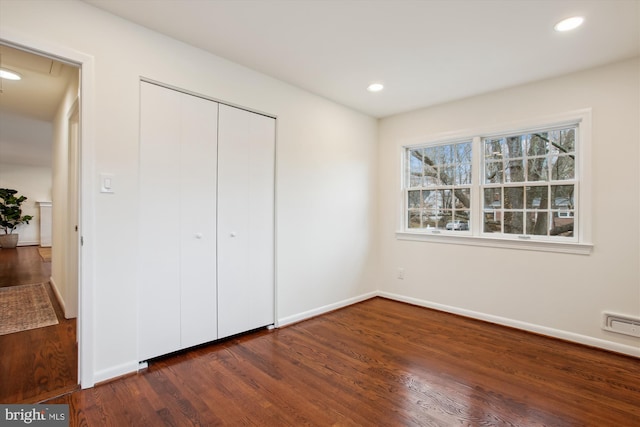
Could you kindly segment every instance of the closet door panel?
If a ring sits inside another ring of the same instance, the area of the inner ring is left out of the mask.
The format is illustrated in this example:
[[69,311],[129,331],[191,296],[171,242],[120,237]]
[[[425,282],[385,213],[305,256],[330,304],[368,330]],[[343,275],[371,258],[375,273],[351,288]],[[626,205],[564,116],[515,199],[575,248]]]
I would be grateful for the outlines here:
[[218,152],[218,338],[221,338],[274,323],[274,170],[275,148],[275,119],[220,104]]
[[176,206],[180,211],[181,247],[180,261],[181,269],[181,346],[184,348],[215,340],[217,336],[216,267],[216,197],[217,129],[218,103],[187,95],[183,95],[182,105],[181,168],[180,205]]
[[179,114],[180,94],[148,83],[141,83],[140,164],[140,174],[139,281],[138,293],[139,321],[139,359],[143,360],[177,350],[180,345],[180,306],[175,302],[180,300],[180,270],[177,261],[180,256],[180,236],[176,229],[176,213],[169,207],[176,204],[169,199],[180,192],[180,183],[177,178],[176,161],[180,155],[179,143],[180,133]]

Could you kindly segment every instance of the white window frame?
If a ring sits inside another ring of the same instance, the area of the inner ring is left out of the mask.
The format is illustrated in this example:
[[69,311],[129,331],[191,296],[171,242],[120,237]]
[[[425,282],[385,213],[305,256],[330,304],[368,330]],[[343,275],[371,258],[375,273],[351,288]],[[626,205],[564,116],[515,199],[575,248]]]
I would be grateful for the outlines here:
[[[426,188],[429,191],[444,191],[449,190],[456,191],[453,189],[469,189],[470,192],[473,191],[473,182],[476,178],[472,177],[472,184],[460,184],[456,185],[450,184],[441,184],[425,187],[421,185],[417,187],[404,186],[403,191],[408,199],[408,192]],[[428,145],[431,147],[446,146],[454,146],[452,145],[471,143],[472,145],[472,154],[474,151],[473,142],[470,138],[465,140],[457,140],[433,143]],[[437,233],[441,232],[448,233],[463,233],[468,234],[468,232],[463,230],[449,231],[445,229],[438,229],[430,232]],[[452,206],[448,208],[443,208],[443,211],[450,211],[454,216],[456,211],[461,211],[461,209],[456,209]],[[411,149],[416,147],[412,146],[403,151],[405,152],[404,166],[408,168],[406,153]],[[419,144],[419,148],[425,147],[425,144]],[[473,210],[473,206],[469,206],[469,211]],[[407,212],[405,220],[406,222],[408,219],[408,212]],[[408,201],[405,197],[405,199],[408,207]]]
[[[592,252],[591,229],[592,210],[591,205],[591,108],[488,127],[434,135],[406,142],[400,146],[400,206],[396,238],[400,240],[422,241],[427,242],[554,252],[588,255]],[[578,125],[578,141],[576,145],[576,178],[577,194],[575,199],[577,216],[574,231],[574,238],[535,238],[535,236],[508,235],[482,232],[483,203],[480,192],[482,187],[483,177],[482,139],[486,137],[514,134],[523,134],[547,128],[553,128]],[[405,184],[407,165],[406,154],[407,150],[428,145],[453,144],[465,140],[472,140],[473,160],[472,164],[474,180],[471,190],[472,205],[469,231],[450,231],[438,229],[408,229],[407,200],[407,188]]]

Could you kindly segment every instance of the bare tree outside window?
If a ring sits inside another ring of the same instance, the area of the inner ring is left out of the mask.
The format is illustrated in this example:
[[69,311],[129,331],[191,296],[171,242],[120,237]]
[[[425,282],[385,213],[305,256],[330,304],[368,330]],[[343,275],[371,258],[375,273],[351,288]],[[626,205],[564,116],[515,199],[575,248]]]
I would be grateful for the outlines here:
[[456,221],[464,221],[467,225],[470,218],[472,174],[472,141],[460,142],[461,143],[414,148],[407,150],[408,180],[410,188],[408,192],[407,219],[408,228],[421,229],[445,229],[447,224]]
[[[405,201],[405,228],[416,231],[463,231],[455,234],[485,237],[522,238],[544,240],[559,240],[575,238],[574,227],[578,219],[577,198],[579,182],[576,167],[579,121],[572,125],[544,128],[534,131],[508,133],[484,137],[478,136],[467,140],[448,143],[435,143],[405,148],[405,175],[404,179]],[[474,160],[474,150],[480,151]]]
[[560,236],[573,237],[573,229],[575,221],[575,164],[576,126],[566,128],[483,139],[484,153],[484,193],[483,208],[484,216],[483,232],[488,233],[497,233],[540,236]]

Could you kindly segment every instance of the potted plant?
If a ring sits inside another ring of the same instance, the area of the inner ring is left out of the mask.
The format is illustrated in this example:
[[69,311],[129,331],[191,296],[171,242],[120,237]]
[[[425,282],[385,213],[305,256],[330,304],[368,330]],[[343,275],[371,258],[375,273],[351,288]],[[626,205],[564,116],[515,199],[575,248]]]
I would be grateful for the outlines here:
[[28,224],[34,217],[30,215],[22,215],[22,210],[21,206],[28,198],[24,196],[16,196],[18,192],[12,189],[0,188],[0,228],[4,229],[4,234],[0,234],[0,246],[3,248],[16,248],[19,237],[17,233],[14,234],[15,229],[20,225],[24,223]]

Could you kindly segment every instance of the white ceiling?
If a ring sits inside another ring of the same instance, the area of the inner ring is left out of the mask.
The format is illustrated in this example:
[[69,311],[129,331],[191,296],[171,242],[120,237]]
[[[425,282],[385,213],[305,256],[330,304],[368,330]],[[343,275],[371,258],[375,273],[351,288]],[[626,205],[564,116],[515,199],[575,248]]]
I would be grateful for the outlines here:
[[[382,117],[634,57],[640,55],[639,0],[359,0],[82,0],[88,3],[132,21],[375,117]],[[571,33],[556,33],[552,27],[558,20],[575,15],[585,16],[585,25]],[[367,84],[375,81],[384,83],[385,91],[373,94],[366,91]]]
[[0,44],[0,66],[19,73],[22,77],[21,81],[0,80],[0,112],[30,117],[38,120],[50,122],[54,117],[71,78],[78,78],[78,68],[44,56],[38,55],[8,46]]
[[71,80],[80,78],[78,68],[53,59],[0,44],[0,66],[19,73],[23,79],[19,81],[0,79],[0,163],[36,166],[51,166],[53,128],[51,123],[63,99],[66,90]]

